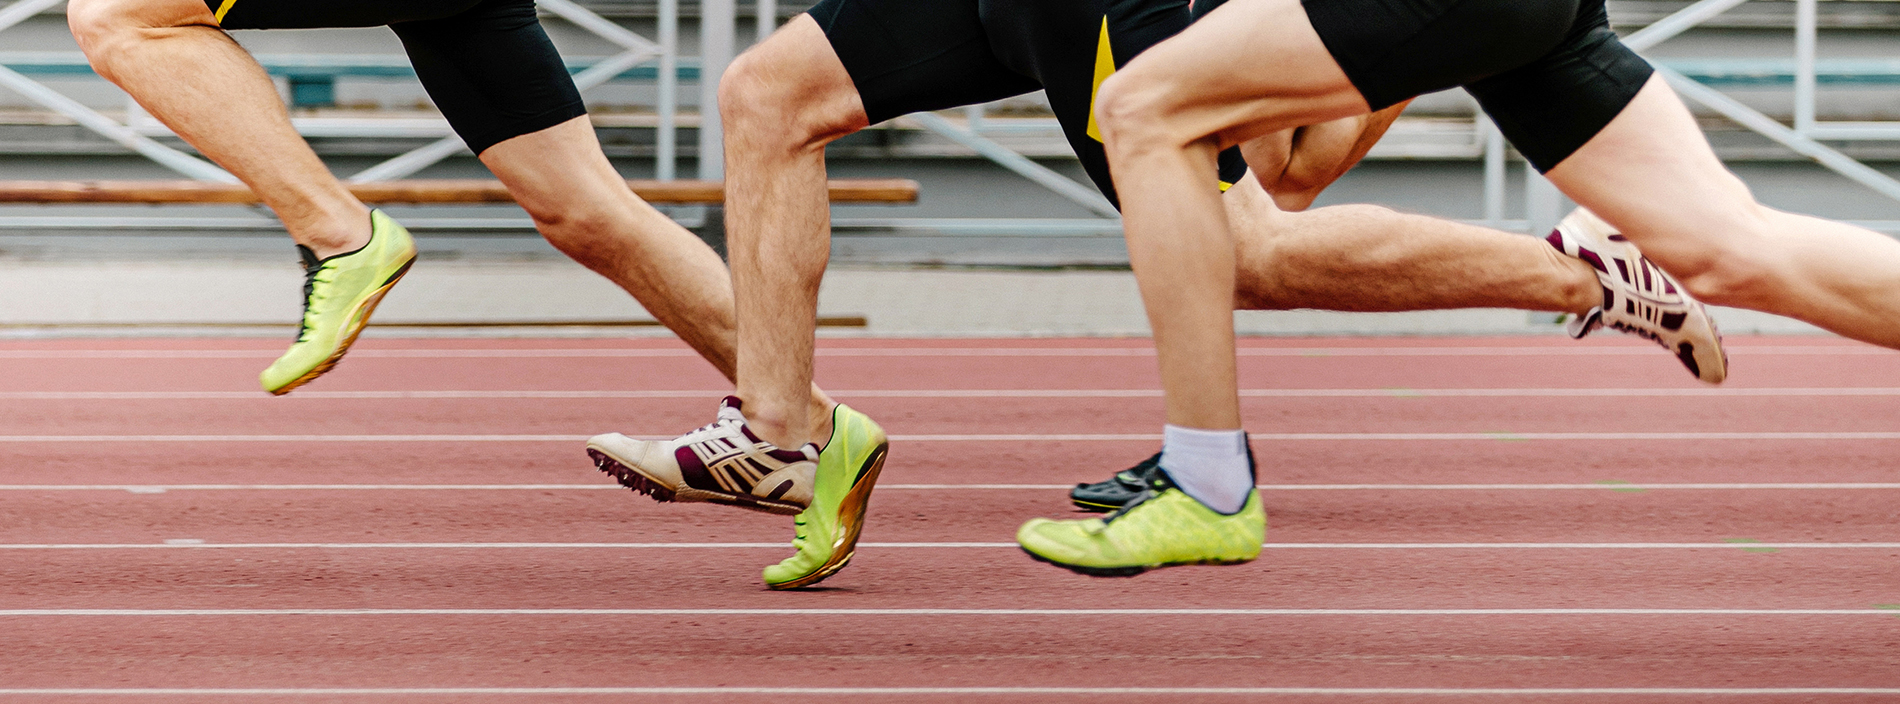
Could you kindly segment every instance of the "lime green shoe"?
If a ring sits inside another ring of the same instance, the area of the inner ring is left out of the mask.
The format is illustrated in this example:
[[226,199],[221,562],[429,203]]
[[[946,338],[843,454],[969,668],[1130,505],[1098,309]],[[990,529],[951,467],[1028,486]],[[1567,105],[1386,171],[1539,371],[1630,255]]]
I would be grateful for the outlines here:
[[352,345],[380,300],[414,263],[417,249],[408,231],[379,210],[371,211],[371,241],[359,250],[318,260],[310,249],[299,245],[306,271],[304,318],[298,339],[285,354],[259,375],[263,389],[275,395],[283,395],[333,368]]
[[840,404],[833,410],[833,431],[819,457],[812,502],[796,519],[795,555],[763,570],[763,580],[769,588],[777,590],[801,588],[820,582],[842,569],[853,556],[870,496],[887,455],[888,441],[884,431],[866,415]]
[[1084,574],[1096,576],[1132,576],[1154,568],[1192,564],[1233,564],[1251,561],[1261,553],[1267,521],[1257,490],[1252,490],[1240,511],[1230,515],[1218,513],[1174,486],[1164,472],[1157,472],[1146,493],[1108,517],[1083,520],[1032,519],[1018,530],[1018,543],[1031,557]]

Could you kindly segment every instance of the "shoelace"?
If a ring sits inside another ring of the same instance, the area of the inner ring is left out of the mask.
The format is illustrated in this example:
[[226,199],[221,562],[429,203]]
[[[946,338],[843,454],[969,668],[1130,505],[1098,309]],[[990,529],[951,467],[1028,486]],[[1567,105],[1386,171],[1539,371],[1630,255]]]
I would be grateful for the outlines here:
[[803,552],[802,551],[807,539],[806,530],[807,524],[801,515],[795,518],[795,535],[793,545],[795,551]]
[[716,419],[712,422],[698,428],[687,435],[687,441],[692,442],[699,436],[720,431],[735,425],[743,424],[744,420],[743,414],[737,409],[726,406],[721,406]]
[[1104,527],[1128,513],[1134,508],[1174,486],[1163,473],[1158,471],[1150,474],[1146,488],[1119,509],[1102,518]]
[[305,280],[303,292],[304,304],[300,328],[296,341],[301,342],[305,341],[312,326],[311,315],[314,301],[319,300],[316,284],[321,283],[333,283],[333,279],[320,278],[321,274],[331,269],[322,261],[317,259],[312,251],[300,245],[299,249],[305,265]]

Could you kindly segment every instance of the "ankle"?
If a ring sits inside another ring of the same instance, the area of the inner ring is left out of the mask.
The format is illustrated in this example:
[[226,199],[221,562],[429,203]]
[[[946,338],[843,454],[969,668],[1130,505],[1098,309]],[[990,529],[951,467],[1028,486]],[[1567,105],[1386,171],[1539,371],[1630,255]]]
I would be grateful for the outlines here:
[[832,419],[836,403],[826,404],[822,410],[815,410],[811,418],[811,435],[812,441],[819,446],[821,450],[826,446],[834,431]]
[[780,449],[795,449],[803,446],[808,441],[797,438],[787,418],[780,414],[762,413],[755,414],[747,407],[745,415],[745,428],[755,437]]
[[1222,514],[1231,514],[1243,509],[1254,487],[1253,467],[1245,433],[1241,430],[1207,430],[1179,427],[1171,424],[1164,427],[1164,446],[1159,464],[1177,487],[1204,505]]
[[325,218],[323,224],[313,227],[301,228],[293,233],[297,242],[309,248],[320,259],[360,250],[370,242],[372,235],[372,224],[369,210],[359,205],[353,212]]
[[1553,252],[1565,275],[1564,284],[1560,289],[1564,302],[1562,311],[1581,315],[1586,314],[1591,310],[1605,304],[1603,289],[1594,269],[1585,261]]

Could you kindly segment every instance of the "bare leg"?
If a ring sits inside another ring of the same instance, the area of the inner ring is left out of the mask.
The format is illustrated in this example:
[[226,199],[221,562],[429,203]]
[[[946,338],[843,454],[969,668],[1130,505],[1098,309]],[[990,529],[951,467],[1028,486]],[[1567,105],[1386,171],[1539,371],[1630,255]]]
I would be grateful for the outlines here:
[[[1123,200],[1128,246],[1157,344],[1169,424],[1188,428],[1235,429],[1240,428],[1231,314],[1235,293],[1235,245],[1215,184],[1213,162],[1217,148],[1274,131],[1369,111],[1367,106],[1325,50],[1297,0],[1235,0],[1215,11],[1224,21],[1201,22],[1138,57],[1102,85],[1095,109]],[[1245,47],[1236,60],[1209,65],[1201,48],[1208,46]]]
[[1588,263],[1561,254],[1540,239],[1366,205],[1333,206],[1300,213],[1282,212],[1255,179],[1243,179],[1221,197],[1238,242],[1236,309],[1279,310],[1303,308],[1363,312],[1384,312],[1481,307],[1583,313],[1602,302],[1599,284]]
[[245,182],[279,216],[292,238],[322,257],[358,249],[371,237],[368,211],[329,171],[289,123],[287,111],[266,72],[219,28],[202,0],[71,0],[68,13],[72,31],[96,71],[128,92],[150,113],[199,150]]
[[1765,311],[1804,320],[1849,337],[1889,347],[1900,347],[1900,243],[1862,228],[1769,209],[1755,201],[1745,185],[1718,161],[1687,110],[1659,75],[1600,133],[1547,174],[1561,190],[1615,226],[1705,302]]
[[721,80],[720,105],[727,141],[728,232],[739,335],[738,394],[744,401],[748,424],[765,440],[783,448],[795,448],[813,439],[813,429],[799,409],[812,382],[812,360],[818,288],[829,256],[829,210],[825,184],[824,144],[864,127],[868,121],[855,86],[814,19],[803,14],[739,57]]
[[[479,158],[506,184],[549,242],[584,265],[616,283],[730,379],[735,376],[737,359],[732,296],[728,272],[716,253],[703,242],[634,195],[604,155],[589,120],[583,116],[557,126],[504,141],[484,151]],[[808,396],[812,425],[828,434],[832,401],[813,385]]]

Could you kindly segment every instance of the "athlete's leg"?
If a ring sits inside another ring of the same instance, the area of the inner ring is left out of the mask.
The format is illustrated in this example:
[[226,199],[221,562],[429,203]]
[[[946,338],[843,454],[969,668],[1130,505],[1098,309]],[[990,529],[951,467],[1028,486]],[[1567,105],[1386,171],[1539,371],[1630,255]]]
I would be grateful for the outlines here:
[[869,124],[858,90],[818,23],[809,15],[800,15],[734,61],[721,81],[719,95],[726,145],[728,243],[738,324],[738,396],[746,401],[747,420],[762,439],[784,448],[796,448],[814,440],[814,430],[802,409],[805,389],[810,388],[818,287],[829,257],[829,206],[825,184],[824,145]]
[[1581,314],[1602,303],[1602,295],[1592,268],[1582,260],[1562,255],[1540,239],[1367,205],[1341,205],[1300,212],[1282,212],[1254,178],[1235,184],[1221,198],[1236,238],[1238,266],[1235,308],[1260,310],[1315,309],[1366,312],[1388,312],[1463,308],[1507,308]]
[[[578,262],[615,282],[730,380],[736,373],[736,337],[729,275],[718,255],[705,243],[633,194],[603,153],[588,118],[580,117],[550,128],[502,141],[479,155],[483,163],[503,181],[549,242]],[[811,418],[821,431],[828,431],[831,400],[815,387],[810,395]]]
[[323,257],[360,248],[370,237],[369,211],[342,186],[289,123],[287,111],[266,72],[220,28],[203,0],[71,0],[68,9],[69,25],[95,70],[128,92],[148,111],[185,140],[245,182],[277,214],[294,240]]
[[1660,76],[1655,76],[1603,130],[1547,173],[1558,188],[1620,229],[1699,297],[1710,303],[1755,309],[1801,319],[1849,337],[1889,347],[1900,347],[1900,242],[1857,227],[1774,210],[1758,204],[1743,183],[1721,165],[1688,112]]
[[1307,209],[1321,192],[1354,166],[1365,156],[1409,104],[1408,100],[1379,111],[1274,133],[1251,140],[1241,146],[1253,177],[1262,184],[1278,206],[1284,210],[1297,211]]
[[[1169,425],[1207,429],[1240,428],[1231,318],[1235,292],[1235,242],[1219,200],[1213,160],[1220,147],[1274,131],[1369,111],[1367,104],[1327,53],[1297,0],[1233,0],[1202,22],[1136,58],[1102,85],[1095,111],[1123,200],[1128,247],[1157,344]],[[1237,49],[1219,62],[1206,61],[1205,46]]]
[[892,2],[827,0],[740,56],[722,77],[720,95],[726,137],[728,238],[740,335],[738,384],[748,420],[762,437],[782,447],[795,447],[817,436],[795,416],[797,390],[810,385],[817,288],[829,256],[829,209],[824,190],[824,145],[871,123],[904,114],[990,101],[1035,90],[1036,82],[1002,68],[987,46],[974,0]]

